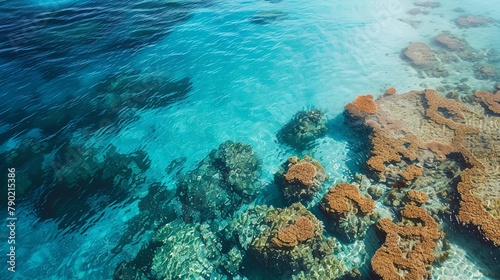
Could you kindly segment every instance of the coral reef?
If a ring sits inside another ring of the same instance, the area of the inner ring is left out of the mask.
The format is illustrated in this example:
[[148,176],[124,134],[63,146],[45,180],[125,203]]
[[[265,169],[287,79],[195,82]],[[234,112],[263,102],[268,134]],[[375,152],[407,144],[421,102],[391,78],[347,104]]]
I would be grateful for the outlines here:
[[321,183],[325,181],[328,177],[323,167],[319,162],[308,156],[305,156],[302,160],[295,156],[289,158],[283,165],[283,166],[275,175],[275,181],[282,192],[285,200],[289,203],[297,202],[303,200],[308,200],[312,198],[317,191],[321,189]]
[[[6,136],[12,136],[30,129],[39,128],[44,135],[56,134],[59,140],[65,137],[76,129],[84,130],[87,135],[101,128],[109,126],[121,120],[120,125],[135,120],[136,115],[133,109],[147,109],[164,107],[187,98],[192,88],[192,84],[189,78],[174,80],[170,78],[137,71],[130,71],[125,73],[113,74],[102,80],[87,96],[68,97],[57,104],[50,106],[42,106],[34,112],[23,112],[16,116],[19,120],[9,118],[12,127]],[[117,124],[115,128],[120,129]]]
[[467,15],[456,18],[454,21],[458,27],[464,28],[479,27],[485,26],[496,21],[493,19],[488,17],[480,16]]
[[[485,56],[480,52],[471,47],[465,39],[459,37],[454,35],[447,31],[445,31],[436,36],[435,40],[440,44],[445,47],[446,51],[451,51],[459,57],[460,59],[471,62],[476,62]],[[443,60],[447,58],[443,57],[448,53],[441,53],[440,56]]]
[[428,270],[435,259],[433,252],[436,247],[436,242],[441,236],[438,227],[438,223],[422,208],[412,205],[406,205],[401,212],[402,221],[396,224],[389,219],[381,219],[377,225],[378,229],[385,237],[384,245],[377,250],[371,261],[372,268],[375,274],[384,279],[426,279],[429,275]]
[[494,80],[496,77],[496,73],[495,69],[493,65],[485,64],[478,64],[474,66],[474,76],[476,79],[483,80]]
[[500,114],[500,90],[495,93],[495,94],[485,91],[476,91],[474,95],[492,112],[495,114]]
[[[366,127],[371,129],[372,156],[367,162],[379,179],[385,181],[394,177],[394,173],[404,177],[402,172],[411,165],[424,166],[430,170],[447,160],[454,160],[462,167],[457,188],[460,197],[458,216],[460,222],[477,226],[487,239],[491,240],[494,244],[500,244],[500,232],[498,182],[500,178],[497,168],[500,164],[500,159],[495,148],[500,145],[498,134],[499,120],[497,116],[489,114],[478,104],[466,104],[455,100],[440,97],[436,91],[428,89],[423,91],[414,91],[397,95],[382,95],[376,102],[379,109],[375,115],[360,115],[349,106],[345,106],[350,119],[345,119],[358,127],[360,118]],[[447,180],[448,189],[454,190],[454,176],[441,178]],[[480,91],[478,98],[485,101],[492,96]],[[425,181],[426,173],[414,180],[416,184],[422,178],[420,183]]]
[[99,83],[96,87],[97,94],[90,104],[92,108],[104,110],[109,110],[120,111],[121,108],[155,108],[162,107],[186,98],[189,91],[191,90],[192,84],[189,78],[184,78],[177,81],[170,79],[170,78],[137,71],[131,71],[124,73],[111,74]]
[[[280,274],[289,271],[312,273],[312,269],[321,267],[327,269],[329,273],[335,272],[336,278],[345,273],[345,266],[330,255],[333,253],[334,245],[333,239],[323,238],[323,225],[319,220],[300,203],[296,203],[287,208],[281,209],[271,209],[260,223],[265,226],[257,238],[253,240],[250,247],[250,251],[253,256],[269,269],[275,273]],[[326,267],[320,263],[325,262],[331,262],[332,266]]]
[[376,216],[374,212],[375,206],[374,201],[360,194],[358,187],[354,185],[343,183],[331,188],[321,201],[319,206],[321,211],[327,216],[332,225],[332,231],[346,240],[351,242],[365,236],[366,230],[370,225],[374,223]]
[[445,77],[449,75],[448,71],[444,67],[439,61],[438,57],[436,52],[427,45],[421,42],[412,42],[403,52],[404,56],[410,61],[412,66],[414,66],[417,70],[421,70],[429,76],[434,77]]
[[173,221],[177,218],[176,210],[170,202],[174,199],[175,191],[167,189],[165,185],[158,183],[154,183],[149,187],[147,195],[141,198],[138,204],[139,209],[139,213],[127,221],[125,225],[125,228],[116,246],[110,251],[114,254],[117,254],[121,252],[124,246],[137,241],[146,231],[155,230],[157,225],[163,225]]
[[85,217],[103,209],[111,203],[115,203],[126,199],[127,194],[145,181],[144,173],[150,166],[150,160],[144,151],[139,150],[129,154],[122,154],[118,153],[115,146],[111,145],[102,151],[95,148],[86,148],[76,145],[67,145],[60,148],[55,154],[55,162],[53,166],[53,177],[48,178],[49,182],[35,202],[35,212],[41,220],[54,219],[59,220],[58,227],[77,229],[80,224],[86,222]]
[[430,47],[423,43],[419,42],[412,42],[406,49],[404,53],[407,58],[411,60],[412,63],[418,66],[425,67],[430,66],[437,61],[434,51]]
[[252,200],[259,190],[260,185],[258,183],[260,176],[260,160],[253,151],[250,145],[230,141],[226,141],[220,145],[217,150],[212,150],[208,156],[200,162],[194,170],[190,171],[179,179],[177,192],[183,205],[184,219],[187,221],[203,221],[221,218],[225,218],[236,210],[244,203]]
[[[75,146],[65,146],[56,154],[57,162],[64,163],[54,167],[59,183],[70,189],[84,187],[92,184],[93,181],[109,182],[112,183],[116,176],[137,179],[133,177],[148,169],[151,163],[146,153],[142,151],[138,151],[130,154],[120,154],[116,151],[116,147],[112,145],[106,150],[103,161],[99,160],[100,152],[93,148],[85,149]],[[130,165],[133,161],[137,169]]]
[[321,137],[325,136],[328,128],[326,127],[327,122],[326,118],[321,110],[315,109],[305,111],[301,111],[294,115],[292,119],[280,129],[277,135],[278,140],[282,143],[284,143],[298,149],[305,149],[313,141]]

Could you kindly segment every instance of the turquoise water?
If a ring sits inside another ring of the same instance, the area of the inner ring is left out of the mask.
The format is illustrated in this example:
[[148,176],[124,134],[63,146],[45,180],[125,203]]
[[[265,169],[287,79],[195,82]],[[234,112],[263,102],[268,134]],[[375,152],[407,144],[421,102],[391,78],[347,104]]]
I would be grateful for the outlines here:
[[[396,87],[400,93],[415,89],[440,86],[441,78],[419,78],[415,69],[401,59],[401,52],[412,40],[432,44],[433,37],[445,30],[464,36],[473,48],[500,50],[499,22],[480,28],[460,29],[451,21],[459,15],[454,9],[460,7],[468,14],[479,14],[500,20],[500,2],[495,0],[473,1],[444,1],[427,15],[410,16],[405,12],[414,7],[411,1],[301,1],[290,0],[276,1],[130,1],[122,3],[107,1],[34,1],[0,2],[0,26],[3,30],[0,46],[0,92],[3,96],[0,111],[1,152],[12,150],[25,138],[34,137],[34,142],[49,141],[54,148],[43,153],[43,171],[32,179],[34,187],[17,207],[17,252],[18,269],[14,275],[2,267],[0,279],[111,279],[118,263],[131,260],[153,235],[149,227],[115,255],[112,251],[126,230],[126,222],[139,214],[138,200],[146,195],[151,184],[161,182],[168,190],[175,190],[178,177],[165,171],[173,160],[179,159],[181,174],[191,170],[214,149],[227,139],[249,144],[262,161],[261,192],[250,204],[280,204],[279,194],[273,184],[273,175],[289,156],[308,154],[321,162],[330,178],[328,184],[353,180],[361,168],[362,151],[343,124],[341,115],[345,105],[360,94],[380,95],[390,86]],[[91,189],[65,196],[57,192],[48,195],[52,181],[48,179],[58,161],[57,154],[65,145],[80,146],[83,152],[95,148],[97,157],[104,160],[105,151],[113,144],[120,155],[142,150],[150,159],[149,166],[137,172],[143,179],[142,183],[122,182],[126,195],[106,190],[113,181],[108,181],[95,192]],[[100,121],[109,117],[86,112],[86,100],[97,98],[92,94],[104,78],[112,74],[138,71],[155,82],[189,80],[191,85],[184,96],[163,103],[150,96],[154,105],[144,106],[133,100],[132,106],[116,105],[111,125],[103,125]],[[329,120],[330,132],[306,151],[297,151],[277,141],[276,133],[296,112],[311,108],[321,108]],[[433,270],[433,279],[492,279],[482,272],[492,263],[475,256],[471,250],[486,250],[480,242],[464,248],[460,243],[467,238],[458,234],[452,243],[453,256]],[[375,239],[369,246],[358,242],[340,245],[337,254],[350,269],[361,266],[360,271],[367,277],[369,268],[362,265],[367,256],[358,251],[380,246]],[[69,106],[65,99],[77,104],[71,111],[81,122],[61,121],[42,132],[34,120],[50,116],[63,121],[53,108]],[[496,82],[475,79],[470,68],[453,69],[448,80],[469,76],[469,85],[478,89],[490,89]],[[81,201],[61,203],[66,214],[54,214],[43,207],[56,197]],[[276,18],[260,24],[250,20],[256,15],[274,14]],[[24,170],[31,163],[21,162],[16,168]],[[413,26],[408,21],[422,21]],[[76,213],[84,205],[84,213]],[[18,181],[26,179],[19,174]]]

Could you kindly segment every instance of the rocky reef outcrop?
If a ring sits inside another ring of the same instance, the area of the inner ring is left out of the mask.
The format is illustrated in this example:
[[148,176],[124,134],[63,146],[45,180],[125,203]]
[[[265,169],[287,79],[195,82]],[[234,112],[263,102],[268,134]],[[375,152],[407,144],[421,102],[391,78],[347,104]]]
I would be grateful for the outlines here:
[[256,195],[260,187],[259,183],[261,162],[253,150],[250,145],[237,142],[227,141],[220,145],[217,150],[212,150],[207,157],[202,160],[194,170],[190,171],[179,179],[177,192],[183,206],[184,218],[187,221],[204,221],[227,217],[240,207],[243,203],[248,202]]
[[290,203],[309,200],[321,189],[321,185],[328,177],[323,167],[319,162],[308,156],[301,159],[295,156],[289,158],[283,165],[281,169],[275,174],[275,181],[283,194],[285,201]]
[[312,110],[301,111],[294,115],[290,121],[281,128],[277,135],[278,140],[282,143],[284,143],[298,149],[305,149],[313,141],[321,137],[325,136],[328,129],[327,126],[327,120],[324,114],[324,112],[318,109],[310,109]]
[[331,188],[324,196],[319,205],[321,212],[325,214],[331,224],[331,228],[334,233],[347,241],[351,242],[364,237],[366,233],[366,229],[376,221],[377,216],[375,212],[375,205],[374,201],[362,195],[357,186],[345,183],[341,183],[336,186]]

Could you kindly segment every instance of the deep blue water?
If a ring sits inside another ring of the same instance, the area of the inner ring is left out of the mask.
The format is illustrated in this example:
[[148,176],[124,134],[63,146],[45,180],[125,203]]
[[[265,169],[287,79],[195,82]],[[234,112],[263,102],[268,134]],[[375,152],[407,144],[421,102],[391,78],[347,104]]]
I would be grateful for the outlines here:
[[[289,156],[309,154],[322,163],[330,178],[329,184],[354,180],[356,173],[361,172],[367,151],[360,137],[353,136],[343,124],[342,109],[359,94],[381,94],[388,86],[395,86],[399,92],[439,86],[442,79],[418,77],[417,72],[401,59],[401,50],[414,40],[432,44],[432,38],[441,31],[449,30],[465,37],[474,48],[500,52],[500,32],[498,22],[480,28],[460,29],[451,21],[460,14],[455,8],[462,8],[464,13],[487,16],[500,20],[500,1],[494,0],[460,2],[444,0],[438,9],[425,8],[431,14],[415,18],[406,13],[414,3],[389,0],[342,2],[323,0],[308,2],[289,0],[276,1],[256,0],[221,1],[209,0],[177,1],[172,0],[120,1],[98,1],[0,0],[0,135],[1,169],[15,167],[17,171],[17,272],[10,273],[2,256],[0,279],[112,279],[116,266],[123,261],[130,261],[149,240],[157,224],[171,222],[177,214],[166,202],[175,200],[178,175],[194,169],[214,149],[227,140],[248,143],[261,161],[260,194],[248,204],[284,205],[273,183],[273,175]],[[278,142],[276,133],[297,111],[320,107],[328,119],[329,132],[303,152]],[[460,246],[469,236],[452,231],[454,258],[432,271],[435,279],[493,279],[483,273],[491,262],[481,260],[488,252],[467,255],[463,252],[485,250],[482,243]],[[379,246],[373,238],[365,245],[344,243],[336,253],[351,268],[359,267],[365,277],[369,268],[357,252]],[[475,79],[469,69],[452,70],[450,80],[468,77],[470,86],[478,89],[491,88],[497,81]],[[140,202],[153,187],[159,188],[155,203]],[[142,222],[132,228],[128,222],[135,217]],[[7,241],[1,240],[3,257],[8,250]],[[2,205],[6,205],[6,196],[2,190]],[[500,70],[499,60],[492,64]]]

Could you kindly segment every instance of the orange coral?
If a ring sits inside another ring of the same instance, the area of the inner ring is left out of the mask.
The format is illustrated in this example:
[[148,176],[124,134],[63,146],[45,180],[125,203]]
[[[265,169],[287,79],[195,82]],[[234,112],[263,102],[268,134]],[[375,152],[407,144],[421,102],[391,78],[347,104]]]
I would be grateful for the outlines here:
[[327,175],[323,166],[319,162],[308,156],[304,156],[303,160],[293,155],[283,164],[283,168],[276,173],[275,178],[277,184],[279,185],[284,197],[287,202],[298,202],[298,201],[311,199],[321,187],[321,183],[327,179]]
[[413,201],[422,204],[428,202],[429,199],[426,193],[419,191],[413,190],[409,190],[407,194],[407,198],[411,201]]
[[422,168],[415,165],[409,165],[406,169],[401,172],[401,175],[405,180],[410,181],[423,174],[423,170]]
[[475,96],[481,100],[488,108],[490,110],[494,113],[496,114],[500,114],[500,91],[498,91],[494,94],[486,91],[475,91]]
[[294,224],[284,228],[280,229],[276,234],[276,236],[271,239],[272,243],[280,247],[288,247],[292,248],[296,246],[299,242],[303,242],[314,237],[315,235],[315,227],[312,221],[306,217],[299,217]]
[[361,112],[369,114],[373,114],[377,112],[377,105],[373,99],[373,95],[369,94],[367,95],[363,95],[357,96],[355,100],[351,103],[350,104],[357,110]]
[[291,184],[297,184],[301,186],[309,187],[313,186],[314,182],[314,178],[317,172],[316,167],[312,164],[308,162],[303,162],[292,165],[284,176],[286,181]]
[[387,89],[386,88],[385,94],[390,95],[392,95],[396,93],[396,88],[392,87],[391,87]]
[[402,156],[411,160],[416,159],[419,143],[416,136],[409,134],[403,137],[397,138],[392,138],[385,135],[383,130],[374,127],[374,132],[371,138],[372,147],[372,156],[367,162],[370,167],[379,172],[385,171],[385,164],[392,161],[397,162],[401,161]]
[[323,198],[320,204],[320,208],[326,215],[336,217],[339,215],[345,215],[349,212],[353,212],[357,215],[358,210],[365,215],[371,213],[375,209],[375,205],[374,201],[360,194],[358,187],[350,184],[342,183],[331,189],[327,193]]
[[421,222],[425,226],[409,226],[399,225],[386,218],[379,221],[378,228],[386,234],[384,245],[377,250],[371,261],[372,267],[375,273],[383,279],[424,279],[428,277],[428,269],[434,260],[433,250],[436,246],[436,241],[440,236],[437,222],[422,208],[412,205],[408,205],[400,212],[404,220]]

